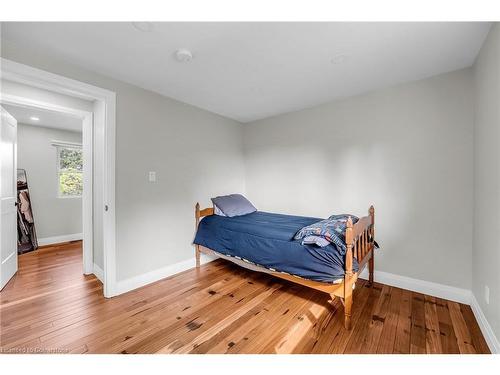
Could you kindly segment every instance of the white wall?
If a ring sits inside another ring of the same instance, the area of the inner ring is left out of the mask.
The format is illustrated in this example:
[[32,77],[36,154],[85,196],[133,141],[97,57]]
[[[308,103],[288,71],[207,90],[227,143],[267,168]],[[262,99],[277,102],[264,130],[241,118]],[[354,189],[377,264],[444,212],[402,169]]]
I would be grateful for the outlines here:
[[471,261],[473,194],[472,173],[473,120],[472,77],[470,68],[436,77],[330,103],[316,107],[247,124],[244,128],[246,175],[246,189],[248,197],[260,210],[323,217],[344,212],[365,215],[370,204],[375,205],[377,238],[383,249],[376,254],[376,269],[413,278],[469,289],[471,285]]
[[[217,195],[244,191],[244,179],[242,143],[242,125],[236,122],[131,86],[124,89],[117,87],[117,173],[116,177],[117,201],[117,236],[118,278],[122,279],[193,257],[192,241],[194,237],[194,205],[199,200],[204,207],[210,205],[210,198]],[[147,181],[149,171],[157,171],[157,183],[151,183]]]
[[51,144],[53,140],[81,143],[82,139],[81,133],[24,124],[18,124],[18,168],[26,170],[30,192],[36,231],[39,239],[82,233],[82,198],[58,198],[58,190],[57,157],[56,147]]
[[[192,240],[194,236],[194,205],[198,200],[203,205],[210,205],[209,197],[221,194],[244,191],[244,171],[242,137],[242,125],[237,122],[113,79],[91,72],[65,61],[56,60],[44,51],[27,50],[19,46],[2,43],[2,57],[114,91],[117,95],[116,158],[116,241],[117,279],[123,280],[168,266],[193,257]],[[158,181],[152,184],[147,181],[148,171],[156,171]]]
[[[474,172],[475,191],[474,202],[474,239],[472,259],[473,271],[472,290],[482,310],[495,333],[496,337],[500,339],[500,243],[498,239],[498,231],[500,227],[500,151],[499,147],[500,135],[500,28],[497,23],[491,30],[481,50],[474,67],[475,93]],[[484,287],[489,285],[490,293],[490,303],[486,305]]]

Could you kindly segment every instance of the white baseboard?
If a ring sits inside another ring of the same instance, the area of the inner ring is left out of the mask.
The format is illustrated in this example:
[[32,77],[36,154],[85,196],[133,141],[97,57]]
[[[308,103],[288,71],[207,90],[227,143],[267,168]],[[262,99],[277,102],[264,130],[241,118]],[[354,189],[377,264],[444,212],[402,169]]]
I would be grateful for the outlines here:
[[[471,304],[471,291],[469,290],[436,283],[412,278],[380,271],[375,271],[374,276],[375,281],[384,284],[401,288],[420,293],[461,303],[467,304]],[[368,279],[368,270],[365,268],[361,273],[359,277],[363,279]]]
[[94,263],[93,266],[93,273],[104,285],[104,272],[99,266]]
[[[150,272],[123,280],[117,282],[113,295],[118,295],[138,288],[184,271],[192,268],[196,266],[195,258],[191,258]],[[216,259],[216,257],[212,257],[201,253],[200,263],[203,264],[210,262]]]
[[38,245],[41,246],[55,244],[72,241],[81,240],[83,239],[83,233],[76,233],[74,234],[70,234],[66,235],[49,237],[43,238],[38,238]]
[[500,354],[500,343],[495,334],[492,328],[488,322],[477,300],[473,293],[471,296],[471,301],[470,305],[484,337],[487,343],[490,350],[493,354]]

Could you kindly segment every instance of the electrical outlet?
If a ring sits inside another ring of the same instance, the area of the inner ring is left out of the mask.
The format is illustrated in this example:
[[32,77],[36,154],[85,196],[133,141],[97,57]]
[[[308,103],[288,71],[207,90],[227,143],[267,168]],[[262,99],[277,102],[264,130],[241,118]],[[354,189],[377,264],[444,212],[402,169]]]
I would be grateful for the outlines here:
[[490,291],[488,286],[486,285],[485,284],[484,292],[484,296],[486,304],[489,304]]
[[156,182],[156,172],[154,171],[150,171],[149,174],[149,182]]

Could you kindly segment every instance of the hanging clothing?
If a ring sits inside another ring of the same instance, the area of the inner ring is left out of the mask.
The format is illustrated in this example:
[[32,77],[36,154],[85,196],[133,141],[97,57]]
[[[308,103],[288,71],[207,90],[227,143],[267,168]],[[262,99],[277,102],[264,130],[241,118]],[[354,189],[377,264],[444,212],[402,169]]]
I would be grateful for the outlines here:
[[20,209],[25,218],[27,222],[32,223],[33,223],[33,218],[28,194],[26,191],[22,191],[19,195],[20,205]]
[[27,229],[23,219],[19,207],[17,211],[18,215],[18,226],[21,231],[22,232],[27,235],[28,233],[28,229]]
[[32,208],[27,180],[26,171],[22,169],[17,169],[17,189],[18,193],[17,198],[17,230],[18,254],[22,254],[37,249],[38,245]]

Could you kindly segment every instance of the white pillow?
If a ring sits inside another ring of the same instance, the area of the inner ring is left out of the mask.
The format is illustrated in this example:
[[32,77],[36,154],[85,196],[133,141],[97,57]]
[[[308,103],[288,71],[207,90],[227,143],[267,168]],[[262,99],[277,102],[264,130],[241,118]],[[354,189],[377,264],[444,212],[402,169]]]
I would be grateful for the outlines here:
[[214,214],[220,216],[226,216],[218,207],[218,206],[214,204],[213,206],[214,210]]

